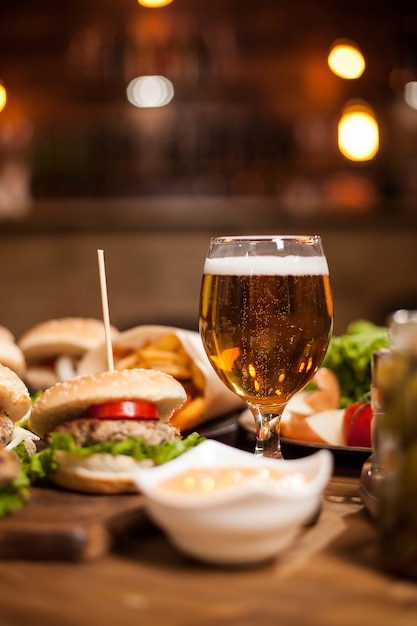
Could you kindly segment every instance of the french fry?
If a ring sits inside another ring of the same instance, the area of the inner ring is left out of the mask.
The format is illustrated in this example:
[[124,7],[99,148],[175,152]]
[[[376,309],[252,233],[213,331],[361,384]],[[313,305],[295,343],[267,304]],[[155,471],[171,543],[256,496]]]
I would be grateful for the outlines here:
[[203,394],[204,394],[205,384],[205,378],[203,373],[197,365],[192,361],[191,362],[191,377],[194,384],[197,389]]
[[192,429],[201,422],[201,417],[204,413],[206,406],[206,402],[202,396],[199,396],[192,400],[191,400],[178,410],[171,419],[170,423],[176,426],[183,431]]
[[137,367],[142,367],[139,356],[134,352],[126,356],[119,358],[115,355],[115,369],[121,370],[126,369],[131,369]]
[[168,333],[163,335],[153,342],[153,346],[158,349],[170,352],[178,352],[183,351],[182,345],[179,339],[176,334],[172,333]]
[[176,413],[170,421],[182,430],[187,430],[194,427],[200,422],[205,412],[206,402],[204,398],[205,382],[204,374],[183,347],[179,338],[173,333],[165,333],[154,341],[145,343],[141,348],[130,350],[114,345],[114,360],[115,370],[141,368],[162,371],[174,377],[185,387],[187,394],[187,401]]

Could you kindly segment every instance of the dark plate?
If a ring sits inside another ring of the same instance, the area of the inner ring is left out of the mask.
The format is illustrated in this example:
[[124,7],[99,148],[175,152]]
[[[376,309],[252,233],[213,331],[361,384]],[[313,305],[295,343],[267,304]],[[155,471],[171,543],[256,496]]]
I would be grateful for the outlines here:
[[371,448],[350,446],[345,446],[326,444],[325,443],[321,444],[313,442],[308,442],[300,440],[296,440],[282,437],[280,441],[289,444],[318,449],[323,449],[323,448],[339,452],[355,452],[363,453],[369,455],[371,454]]
[[[361,468],[364,462],[368,459],[372,452],[371,448],[362,447],[340,446],[302,441],[281,437],[281,447],[284,458],[298,458],[312,454],[318,450],[324,448],[328,449],[332,452],[336,467],[348,467]],[[238,426],[241,433],[239,437],[240,440],[246,439],[246,449],[250,449],[254,447],[255,443],[255,434],[254,423],[247,417],[246,410],[238,415]]]
[[357,468],[361,469],[365,462],[371,455],[371,449],[365,448],[357,448],[341,446],[329,446],[316,444],[314,445],[307,443],[286,439],[282,439],[281,447],[284,458],[298,458],[312,454],[318,450],[325,448],[330,450],[334,459],[334,463],[336,467]]
[[[213,439],[236,447],[239,447],[237,443],[239,430],[240,430],[238,422],[240,412],[235,412],[231,413],[225,414],[200,425],[191,430],[197,431],[200,435],[209,439]],[[189,431],[182,434],[185,435],[189,434]]]
[[[210,439],[214,439],[238,448],[249,451],[254,451],[255,441],[254,429],[250,428],[241,417],[243,412],[233,412],[219,417],[208,422],[194,429],[201,435]],[[365,448],[356,448],[352,447],[323,445],[312,443],[293,440],[282,438],[281,443],[283,456],[288,459],[295,458],[300,458],[314,453],[319,449],[325,448],[329,449],[332,453],[336,467],[361,468],[364,462],[368,459],[371,454],[371,449]]]

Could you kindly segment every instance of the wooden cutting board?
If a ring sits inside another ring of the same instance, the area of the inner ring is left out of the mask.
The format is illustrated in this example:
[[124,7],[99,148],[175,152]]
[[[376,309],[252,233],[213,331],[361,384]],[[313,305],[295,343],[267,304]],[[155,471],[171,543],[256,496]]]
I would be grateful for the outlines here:
[[141,494],[94,495],[71,492],[48,486],[46,487],[31,487],[30,492],[31,496],[29,502],[9,516],[0,520],[0,558],[14,558],[75,561],[95,559],[107,553],[118,542],[129,534],[144,531],[149,523],[144,511],[143,500]]

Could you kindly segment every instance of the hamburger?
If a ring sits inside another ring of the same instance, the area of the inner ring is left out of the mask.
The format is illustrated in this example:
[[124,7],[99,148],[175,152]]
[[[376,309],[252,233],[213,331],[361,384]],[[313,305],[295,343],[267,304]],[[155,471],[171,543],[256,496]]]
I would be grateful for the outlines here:
[[40,438],[17,424],[25,421],[30,413],[31,405],[30,396],[27,387],[14,371],[5,366],[0,364],[0,517],[10,513],[24,504],[28,498],[29,479],[26,473],[28,458],[36,453],[36,446],[35,441]]
[[[102,321],[94,318],[72,317],[63,317],[65,318],[51,319],[40,323],[27,330],[19,339],[17,344],[24,356],[26,364],[25,382],[33,392],[44,390],[58,382],[64,381],[74,377],[76,373],[77,363],[86,352],[105,341],[105,327]],[[117,329],[111,328],[113,335],[117,335]]]
[[171,376],[163,372],[143,369],[111,371],[76,377],[47,389],[35,402],[30,417],[30,429],[47,442],[47,448],[38,454],[38,464],[45,476],[49,476],[56,485],[72,490],[91,493],[125,493],[138,491],[131,475],[139,466],[150,466],[163,463],[181,454],[201,440],[197,433],[193,433],[185,439],[181,438],[180,430],[169,422],[171,417],[186,400],[186,393],[182,385]]
[[23,442],[30,453],[36,452],[36,446],[32,443],[39,438],[19,425],[27,422],[31,409],[31,400],[29,392],[25,384],[15,372],[4,365],[0,364],[0,443],[10,450],[16,447]]

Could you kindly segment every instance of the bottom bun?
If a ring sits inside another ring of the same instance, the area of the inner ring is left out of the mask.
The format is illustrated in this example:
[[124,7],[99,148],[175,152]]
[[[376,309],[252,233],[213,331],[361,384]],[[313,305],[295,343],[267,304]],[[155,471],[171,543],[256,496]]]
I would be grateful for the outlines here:
[[45,390],[50,387],[54,385],[58,382],[58,378],[55,372],[52,368],[48,367],[36,366],[38,367],[33,367],[27,368],[25,376],[25,381],[30,389],[36,391],[41,390]]
[[69,490],[95,494],[138,493],[138,487],[132,479],[132,473],[139,467],[148,467],[154,464],[149,460],[137,461],[126,455],[115,455],[99,453],[83,457],[64,451],[56,451],[55,456],[59,466],[52,477],[54,483]]

